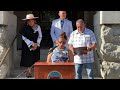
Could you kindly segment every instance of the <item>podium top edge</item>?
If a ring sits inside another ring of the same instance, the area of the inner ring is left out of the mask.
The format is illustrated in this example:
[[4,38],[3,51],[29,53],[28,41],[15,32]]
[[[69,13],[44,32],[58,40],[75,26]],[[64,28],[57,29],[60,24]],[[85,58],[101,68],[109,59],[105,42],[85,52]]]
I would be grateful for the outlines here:
[[74,65],[74,62],[66,62],[54,63],[42,62],[37,62],[33,65],[37,66],[35,65],[64,65],[62,66],[67,65]]

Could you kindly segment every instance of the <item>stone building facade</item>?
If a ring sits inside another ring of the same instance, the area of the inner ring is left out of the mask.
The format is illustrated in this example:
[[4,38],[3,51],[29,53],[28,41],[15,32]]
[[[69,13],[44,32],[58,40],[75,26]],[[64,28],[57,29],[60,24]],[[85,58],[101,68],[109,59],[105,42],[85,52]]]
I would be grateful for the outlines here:
[[[120,46],[119,44],[120,34],[119,29],[120,31],[120,11],[78,11],[74,12],[68,12],[68,19],[72,20],[74,28],[75,30],[75,21],[79,18],[80,18],[84,19],[87,27],[94,31],[95,34],[97,38],[97,49],[100,57],[99,59],[95,51],[95,56],[94,71],[95,76],[100,76],[100,75],[104,78],[108,79],[112,79],[112,78],[116,79],[120,78],[120,68],[119,70],[120,64],[119,59],[120,49],[119,51]],[[47,18],[43,23],[42,19],[44,15],[44,12],[38,11],[0,11],[0,54],[0,63],[1,63],[4,58],[6,58],[5,59],[2,64],[0,64],[0,78],[4,78],[8,75],[10,75],[11,71],[19,65],[19,59],[18,61],[17,51],[21,49],[21,36],[19,35],[19,31],[22,26],[23,22],[21,19],[25,18],[25,15],[29,13],[33,13],[36,16],[40,16],[39,23],[44,31],[43,34],[44,35],[51,30],[48,28],[50,28],[51,20],[55,18],[56,17],[51,17],[48,22]],[[16,35],[17,34],[18,35],[17,39],[15,39],[14,43],[10,46]],[[49,48],[43,47],[40,48],[45,51],[45,50]],[[9,53],[4,57],[6,53],[9,49]],[[44,42],[48,39],[46,38],[42,41]],[[53,11],[50,12],[45,12],[49,14]],[[44,44],[40,46],[45,46]],[[101,61],[103,62],[101,64],[100,60]],[[47,17],[46,15],[45,19]],[[48,24],[43,24],[46,23]],[[44,26],[47,25],[49,26]]]

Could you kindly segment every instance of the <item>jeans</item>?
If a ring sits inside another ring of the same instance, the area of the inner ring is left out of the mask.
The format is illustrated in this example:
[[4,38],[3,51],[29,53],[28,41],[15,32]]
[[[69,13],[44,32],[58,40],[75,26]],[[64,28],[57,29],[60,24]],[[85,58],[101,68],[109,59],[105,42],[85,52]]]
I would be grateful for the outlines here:
[[86,67],[88,79],[94,79],[93,72],[93,63],[91,63],[79,64],[75,63],[75,79],[82,79],[82,71],[83,65],[86,65]]

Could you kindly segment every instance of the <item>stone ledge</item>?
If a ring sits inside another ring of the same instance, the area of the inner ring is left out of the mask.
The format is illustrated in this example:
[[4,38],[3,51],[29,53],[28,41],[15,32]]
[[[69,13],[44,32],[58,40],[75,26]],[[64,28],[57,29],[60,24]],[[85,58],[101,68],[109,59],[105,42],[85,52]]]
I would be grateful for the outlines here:
[[17,22],[16,18],[17,19],[16,15],[13,14],[13,13],[6,11],[0,11],[0,24],[3,25],[8,25],[9,21],[11,21],[17,23],[16,20]]
[[98,11],[94,16],[94,27],[95,25],[106,24],[120,24],[120,11]]
[[120,11],[100,11],[100,24],[120,24]]

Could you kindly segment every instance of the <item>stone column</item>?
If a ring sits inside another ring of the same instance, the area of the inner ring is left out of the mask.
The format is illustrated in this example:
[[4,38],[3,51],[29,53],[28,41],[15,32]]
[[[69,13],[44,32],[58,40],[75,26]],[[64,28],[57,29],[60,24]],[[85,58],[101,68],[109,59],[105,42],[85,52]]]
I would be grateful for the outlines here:
[[[6,52],[10,47],[10,45],[15,37],[16,33],[17,19],[17,18],[13,13],[6,11],[0,11],[0,19],[1,17],[0,22],[0,61],[2,60]],[[0,67],[0,79],[2,79],[6,77],[6,75],[10,75],[10,72],[13,67],[13,62],[16,56],[16,52],[12,50],[15,50],[16,47],[14,43],[13,45],[10,50],[2,65]],[[17,42],[13,42],[15,43]]]
[[101,75],[104,79],[120,79],[120,49],[119,51],[120,47],[120,11],[98,11],[94,16],[94,27],[95,33],[97,37],[98,44],[97,46],[101,60],[102,60],[101,69],[100,67]]

